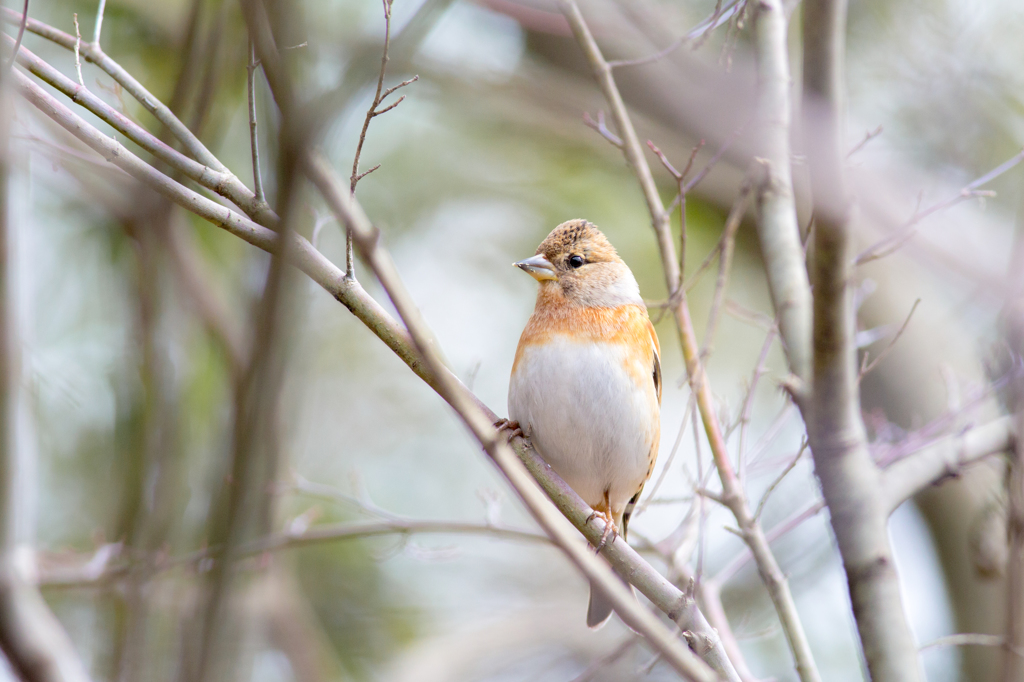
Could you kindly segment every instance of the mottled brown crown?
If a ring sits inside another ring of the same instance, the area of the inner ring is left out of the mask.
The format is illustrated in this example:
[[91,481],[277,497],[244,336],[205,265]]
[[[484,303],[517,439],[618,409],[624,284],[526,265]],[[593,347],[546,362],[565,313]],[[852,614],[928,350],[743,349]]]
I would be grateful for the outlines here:
[[553,264],[558,264],[574,253],[584,256],[589,263],[619,261],[617,252],[604,235],[595,225],[583,219],[574,219],[560,224],[547,236],[535,252],[541,254]]

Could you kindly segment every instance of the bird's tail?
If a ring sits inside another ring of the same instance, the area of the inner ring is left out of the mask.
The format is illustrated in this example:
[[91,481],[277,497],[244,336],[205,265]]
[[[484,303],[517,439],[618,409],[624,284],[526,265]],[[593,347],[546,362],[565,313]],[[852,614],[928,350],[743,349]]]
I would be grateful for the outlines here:
[[[591,583],[590,592],[590,597],[587,616],[587,625],[592,629],[597,629],[601,627],[608,621],[613,611],[612,603],[598,587]],[[631,592],[633,592],[635,599],[635,593],[630,585]]]

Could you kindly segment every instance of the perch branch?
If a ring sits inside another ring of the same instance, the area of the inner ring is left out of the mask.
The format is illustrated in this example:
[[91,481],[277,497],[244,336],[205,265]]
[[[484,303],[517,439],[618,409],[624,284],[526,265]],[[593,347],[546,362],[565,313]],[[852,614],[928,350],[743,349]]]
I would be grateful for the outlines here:
[[703,367],[685,293],[680,284],[680,270],[670,232],[668,218],[634,128],[607,62],[604,58],[577,5],[573,0],[560,0],[559,4],[607,100],[615,123],[623,140],[623,151],[636,174],[646,201],[658,242],[664,274],[680,336],[687,372],[722,485],[722,499],[736,518],[741,536],[751,549],[756,559],[760,574],[778,614],[802,682],[817,682],[820,678],[786,578],[772,552],[761,527],[755,518],[731,463],[715,408],[713,395]]

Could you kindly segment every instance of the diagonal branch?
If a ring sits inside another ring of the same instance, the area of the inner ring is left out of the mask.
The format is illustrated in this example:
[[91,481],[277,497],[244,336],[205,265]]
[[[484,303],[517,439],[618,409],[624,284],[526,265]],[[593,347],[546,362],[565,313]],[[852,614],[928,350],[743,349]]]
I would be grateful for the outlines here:
[[[380,244],[380,235],[348,192],[342,188],[323,158],[310,158],[306,171],[341,222],[351,230],[356,245],[362,256],[381,282],[409,330],[416,348],[436,382],[435,389],[456,411],[487,453],[506,476],[537,522],[589,580],[603,590],[625,622],[644,635],[655,649],[680,673],[695,680],[714,679],[716,674],[697,660],[660,621],[638,605],[610,570],[577,542],[571,526],[550,508],[547,498],[537,484],[536,469],[527,470],[492,425],[493,414],[486,410],[444,366],[434,352],[419,314],[400,281],[390,257]],[[573,511],[585,513],[586,504],[578,504]],[[586,518],[572,519],[589,528]],[[622,553],[633,552],[624,546]]]
[[[475,425],[485,424],[484,439],[493,457],[502,457],[501,464],[515,487],[531,500],[532,509],[543,518],[544,528],[554,533],[557,541],[589,578],[619,592],[618,608],[627,615],[627,622],[649,634],[653,645],[679,670],[689,672],[691,679],[710,680],[714,677],[680,645],[678,639],[635,601],[612,574],[589,554],[549,506],[544,496],[537,497],[533,481],[497,439],[489,422],[497,417],[463,389],[446,368],[428,365],[405,329],[360,287],[298,235],[286,237],[294,244],[289,250],[288,259],[345,305],[432,387],[441,392],[443,376],[446,380],[444,397],[457,395],[475,405]],[[112,163],[180,205],[250,243],[272,253],[279,250],[281,237],[276,232],[204,197],[161,174],[111,138],[98,131],[27,78],[18,73],[17,87],[29,101]],[[715,634],[697,612],[692,599],[677,589],[620,540],[606,546],[604,554],[622,574],[628,576],[663,610],[673,616],[683,629],[696,633],[700,642],[713,643],[700,652],[730,680],[728,660],[714,658],[721,652]],[[563,513],[593,542],[598,542],[603,528],[598,520],[588,521],[590,510],[563,482],[559,481],[532,451],[520,450],[520,455]],[[273,67],[274,60],[262,59],[265,68],[271,65],[268,76],[273,88],[279,74]],[[342,196],[340,206],[349,205],[347,193],[336,182],[334,186]]]
[[624,154],[636,173],[650,213],[658,242],[664,274],[679,332],[687,372],[722,485],[722,499],[737,520],[741,535],[755,556],[760,573],[778,614],[803,682],[816,682],[820,679],[788,582],[772,552],[732,466],[714,404],[714,399],[704,369],[685,293],[680,282],[680,267],[676,257],[669,227],[668,218],[633,126],[609,66],[574,0],[560,0],[559,4],[583,50],[608,103],[615,123],[622,137]]
[[[93,63],[115,80],[119,84],[174,134],[196,160],[220,172],[224,172],[228,170],[167,107],[115,61],[106,55],[97,44],[81,42],[80,53],[85,60]],[[75,37],[37,20],[30,18],[26,22],[26,29],[69,50],[74,51],[78,42]],[[22,15],[7,8],[0,8],[4,20],[10,23],[19,24],[23,19]]]

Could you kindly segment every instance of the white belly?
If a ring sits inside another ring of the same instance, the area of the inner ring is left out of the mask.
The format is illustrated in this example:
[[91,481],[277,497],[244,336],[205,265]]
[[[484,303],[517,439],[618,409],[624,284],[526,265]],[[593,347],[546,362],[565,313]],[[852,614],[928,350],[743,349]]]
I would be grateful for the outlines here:
[[592,507],[602,503],[607,489],[612,509],[619,513],[645,480],[649,472],[651,449],[657,437],[659,416],[653,381],[640,387],[625,369],[626,356],[621,347],[609,344],[578,344],[558,336],[543,345],[525,348],[510,382],[508,405],[510,419],[518,422],[539,453],[566,482]]

